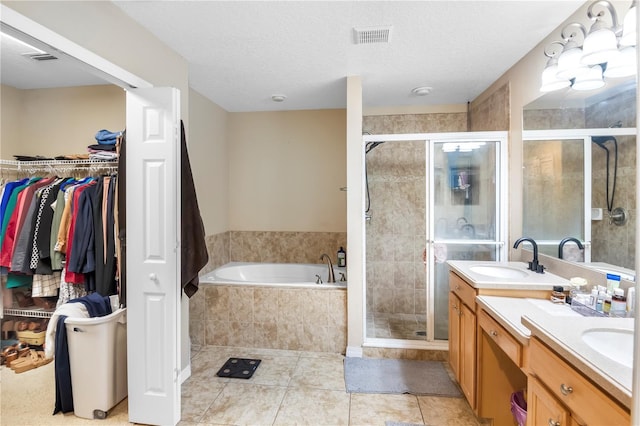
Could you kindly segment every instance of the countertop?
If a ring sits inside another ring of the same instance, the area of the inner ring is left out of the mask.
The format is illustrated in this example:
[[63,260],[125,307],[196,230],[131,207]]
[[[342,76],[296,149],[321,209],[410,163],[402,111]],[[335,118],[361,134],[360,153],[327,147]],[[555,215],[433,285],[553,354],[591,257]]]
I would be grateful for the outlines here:
[[[547,272],[540,274],[527,269],[527,264],[523,262],[503,262],[481,261],[451,260],[446,262],[452,271],[454,271],[468,282],[475,288],[479,289],[488,288],[494,288],[518,290],[552,290],[554,285],[567,286],[570,282],[566,279]],[[516,278],[503,278],[481,274],[473,270],[473,266],[500,266],[517,270],[522,272],[521,276]]]
[[547,300],[488,296],[477,296],[476,300],[479,306],[485,310],[523,344],[527,344],[529,337],[535,336],[555,351],[586,376],[596,383],[629,409],[632,404],[632,367],[612,360],[592,348],[583,341],[582,336],[585,331],[592,329],[616,329],[633,330],[634,318],[585,317],[572,310],[569,305],[556,305]]

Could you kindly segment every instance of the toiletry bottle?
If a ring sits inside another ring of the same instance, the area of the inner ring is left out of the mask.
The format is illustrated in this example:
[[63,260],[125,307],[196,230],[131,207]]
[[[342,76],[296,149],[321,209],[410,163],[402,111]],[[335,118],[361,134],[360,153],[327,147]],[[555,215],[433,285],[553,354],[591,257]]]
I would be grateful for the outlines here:
[[598,291],[595,287],[591,290],[591,294],[589,300],[589,306],[590,308],[595,310],[596,308],[596,303],[598,295]]
[[629,311],[630,315],[632,315],[634,311],[635,297],[635,287],[631,287],[628,289],[627,296],[627,302],[626,307],[628,313]]
[[596,308],[595,306],[596,311],[601,312],[603,312],[603,305],[605,298],[606,293],[603,291],[599,291],[598,294],[596,301]]
[[602,311],[606,314],[608,314],[611,312],[612,296],[611,294],[607,292],[603,301],[602,307]]
[[553,286],[553,290],[551,294],[550,299],[553,303],[560,304],[564,304],[566,299],[566,294],[565,296],[564,290],[562,286]]
[[341,246],[337,253],[337,262],[339,267],[346,267],[346,253],[343,248],[342,246]]
[[612,274],[608,274],[606,275],[607,279],[607,291],[611,293],[613,293],[614,290],[619,287],[621,278],[619,275]]
[[614,294],[611,301],[611,309],[610,314],[618,316],[624,316],[626,311],[626,303],[627,299],[624,294],[624,290],[620,288],[614,289]]

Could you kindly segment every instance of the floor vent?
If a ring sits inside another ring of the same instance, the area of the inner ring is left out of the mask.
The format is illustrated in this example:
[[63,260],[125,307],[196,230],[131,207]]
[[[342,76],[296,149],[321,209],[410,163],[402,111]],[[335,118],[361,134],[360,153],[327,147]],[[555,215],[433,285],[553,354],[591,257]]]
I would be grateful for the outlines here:
[[378,26],[376,27],[363,27],[359,28],[355,27],[353,28],[354,36],[354,44],[359,44],[389,43],[391,35],[391,26]]

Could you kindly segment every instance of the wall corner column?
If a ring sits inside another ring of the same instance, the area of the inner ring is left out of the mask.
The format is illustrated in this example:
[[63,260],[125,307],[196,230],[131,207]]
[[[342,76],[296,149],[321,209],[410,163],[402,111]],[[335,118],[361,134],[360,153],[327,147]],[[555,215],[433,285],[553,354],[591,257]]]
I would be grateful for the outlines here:
[[365,271],[364,244],[363,181],[362,183],[364,154],[362,143],[362,82],[360,76],[348,76],[347,81],[347,221],[347,242],[349,253],[349,261],[347,299],[347,319],[348,323],[346,356],[362,356],[362,348],[364,341],[364,305],[365,301],[364,282]]

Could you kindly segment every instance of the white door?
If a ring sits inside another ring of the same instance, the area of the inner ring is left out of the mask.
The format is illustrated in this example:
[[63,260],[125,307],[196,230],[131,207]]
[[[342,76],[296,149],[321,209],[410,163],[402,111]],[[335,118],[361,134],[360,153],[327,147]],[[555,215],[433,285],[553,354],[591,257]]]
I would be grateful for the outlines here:
[[179,118],[180,92],[173,87],[127,90],[126,203],[127,215],[126,256],[127,266],[128,354],[128,376],[129,420],[136,423],[163,425],[176,425],[180,419],[180,292],[180,254],[179,250],[180,196],[180,123]]

